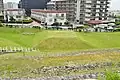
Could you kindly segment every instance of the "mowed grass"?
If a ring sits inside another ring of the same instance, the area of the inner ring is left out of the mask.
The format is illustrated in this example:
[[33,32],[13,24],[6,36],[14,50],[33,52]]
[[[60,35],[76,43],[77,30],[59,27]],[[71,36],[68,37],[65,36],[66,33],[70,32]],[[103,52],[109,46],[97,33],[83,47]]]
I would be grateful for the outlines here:
[[[0,28],[0,47],[18,47],[33,47],[38,49],[42,52],[52,52],[73,51],[77,51],[89,49],[93,49],[110,48],[120,48],[120,33],[82,33],[71,31],[64,31],[42,30],[36,29],[20,28],[22,29],[14,28]],[[24,35],[21,33],[35,33],[35,35]]]

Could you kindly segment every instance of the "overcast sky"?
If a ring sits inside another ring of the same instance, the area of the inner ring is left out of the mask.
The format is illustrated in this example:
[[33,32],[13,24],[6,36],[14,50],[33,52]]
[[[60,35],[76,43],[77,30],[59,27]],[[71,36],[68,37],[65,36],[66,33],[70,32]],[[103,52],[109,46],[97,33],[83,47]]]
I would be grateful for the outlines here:
[[[120,10],[120,0],[111,0],[111,5],[110,3],[111,7],[110,9],[115,10],[113,9],[118,10]],[[4,0],[4,2],[17,2],[18,4],[19,0]]]

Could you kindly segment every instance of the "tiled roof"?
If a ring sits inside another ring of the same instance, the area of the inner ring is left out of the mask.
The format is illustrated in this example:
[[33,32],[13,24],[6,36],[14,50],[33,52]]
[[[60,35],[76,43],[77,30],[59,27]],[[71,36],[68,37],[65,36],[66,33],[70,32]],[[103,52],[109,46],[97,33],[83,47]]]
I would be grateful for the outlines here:
[[91,20],[87,22],[90,24],[100,24],[105,23],[101,20]]
[[8,11],[22,11],[22,9],[5,9]]
[[36,12],[47,13],[66,13],[66,11],[53,10],[33,10],[31,11]]

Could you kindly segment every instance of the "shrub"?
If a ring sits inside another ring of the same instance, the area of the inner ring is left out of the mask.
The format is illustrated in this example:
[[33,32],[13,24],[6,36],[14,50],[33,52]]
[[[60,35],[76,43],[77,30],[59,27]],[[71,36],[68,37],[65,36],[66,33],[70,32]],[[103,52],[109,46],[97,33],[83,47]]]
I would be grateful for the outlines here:
[[118,73],[114,72],[106,72],[106,80],[120,80],[120,75]]
[[2,23],[0,21],[0,27],[3,27]]
[[120,25],[120,22],[116,21],[118,22],[115,22],[116,25]]
[[51,25],[52,26],[59,26],[59,24],[60,23],[56,22]]
[[27,20],[19,21],[9,21],[9,23],[27,23],[25,24],[30,23],[34,21],[31,19]]
[[116,28],[118,29],[113,30],[113,32],[120,32],[120,28]]
[[71,24],[69,22],[65,22],[64,24],[65,26],[69,26]]

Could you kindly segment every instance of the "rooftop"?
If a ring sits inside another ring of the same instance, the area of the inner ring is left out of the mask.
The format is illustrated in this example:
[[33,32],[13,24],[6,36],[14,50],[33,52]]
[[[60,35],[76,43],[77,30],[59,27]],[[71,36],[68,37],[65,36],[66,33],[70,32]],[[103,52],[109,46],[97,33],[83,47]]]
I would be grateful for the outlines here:
[[33,10],[31,11],[35,12],[48,13],[66,13],[66,11],[62,11],[58,10],[60,11],[56,10],[39,10],[35,9],[37,10]]
[[6,11],[22,11],[24,9],[6,9]]

